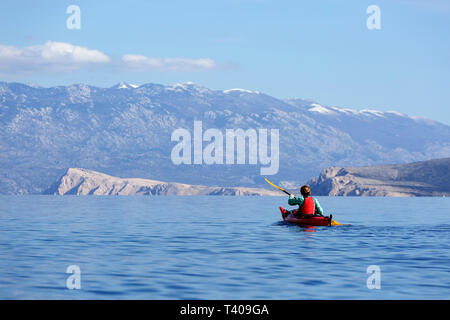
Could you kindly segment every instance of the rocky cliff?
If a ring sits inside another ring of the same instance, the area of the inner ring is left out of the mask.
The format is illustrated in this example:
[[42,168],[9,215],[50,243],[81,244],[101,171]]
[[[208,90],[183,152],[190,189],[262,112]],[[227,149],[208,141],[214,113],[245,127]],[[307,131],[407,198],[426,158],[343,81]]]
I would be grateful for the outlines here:
[[280,196],[280,192],[265,189],[238,187],[215,187],[177,183],[135,178],[121,178],[90,170],[78,168],[70,168],[51,188],[43,194],[68,195],[222,195],[245,196],[251,196],[255,195],[262,196]]
[[357,167],[331,167],[324,169],[318,178],[312,179],[309,183],[314,194],[319,195],[342,196],[450,196],[450,158],[439,159],[411,163],[407,164],[375,166]]

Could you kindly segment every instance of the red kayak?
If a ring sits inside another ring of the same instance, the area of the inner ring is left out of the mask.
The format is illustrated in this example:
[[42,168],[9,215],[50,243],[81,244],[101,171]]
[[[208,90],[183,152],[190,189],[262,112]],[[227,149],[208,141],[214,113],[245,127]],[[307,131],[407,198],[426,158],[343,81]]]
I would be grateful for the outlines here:
[[295,224],[303,226],[331,226],[332,224],[332,216],[329,217],[325,216],[317,216],[311,215],[311,217],[307,217],[297,218],[289,211],[281,207],[280,206],[280,210],[284,221]]

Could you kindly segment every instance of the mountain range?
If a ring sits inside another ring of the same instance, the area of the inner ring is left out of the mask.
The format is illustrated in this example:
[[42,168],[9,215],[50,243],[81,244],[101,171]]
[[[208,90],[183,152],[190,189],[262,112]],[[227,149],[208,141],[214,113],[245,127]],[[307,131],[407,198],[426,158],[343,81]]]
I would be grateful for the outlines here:
[[320,173],[323,168],[333,166],[350,167],[419,161],[450,156],[450,127],[439,122],[413,117],[393,111],[359,110],[321,105],[317,102],[300,99],[279,99],[260,92],[241,89],[213,90],[191,83],[168,85],[153,84],[133,85],[121,83],[110,88],[103,88],[81,84],[46,88],[28,84],[0,82],[0,194],[43,193],[70,168],[85,168],[122,177],[139,177],[145,179],[176,182],[195,185],[259,187],[265,184],[258,165],[174,165],[170,156],[175,142],[171,141],[171,133],[178,128],[193,129],[194,121],[201,120],[204,128],[231,129],[280,129],[280,155],[279,172],[270,178],[287,188],[294,188]]

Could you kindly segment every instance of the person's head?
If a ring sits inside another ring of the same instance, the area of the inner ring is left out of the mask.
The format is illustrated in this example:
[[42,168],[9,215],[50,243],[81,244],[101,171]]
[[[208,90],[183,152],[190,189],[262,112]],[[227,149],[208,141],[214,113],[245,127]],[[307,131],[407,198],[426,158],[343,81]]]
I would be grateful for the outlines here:
[[302,195],[302,196],[306,197],[307,196],[311,196],[311,191],[309,186],[307,185],[303,185],[300,189],[300,191]]

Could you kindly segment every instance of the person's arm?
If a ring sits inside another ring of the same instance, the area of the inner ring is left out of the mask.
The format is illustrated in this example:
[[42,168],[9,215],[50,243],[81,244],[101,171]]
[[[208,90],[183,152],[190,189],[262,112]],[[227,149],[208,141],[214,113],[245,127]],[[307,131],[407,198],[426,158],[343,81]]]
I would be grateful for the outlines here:
[[298,205],[301,206],[303,204],[304,200],[303,198],[296,198],[291,195],[290,196],[288,200],[288,204],[292,206],[294,205]]
[[312,198],[314,199],[315,206],[318,212],[322,215],[323,215],[323,210],[316,198]]

